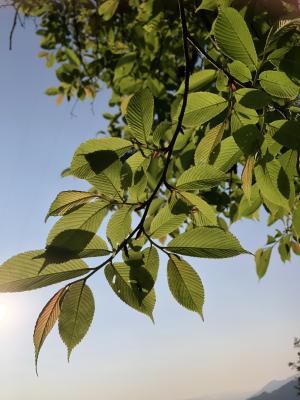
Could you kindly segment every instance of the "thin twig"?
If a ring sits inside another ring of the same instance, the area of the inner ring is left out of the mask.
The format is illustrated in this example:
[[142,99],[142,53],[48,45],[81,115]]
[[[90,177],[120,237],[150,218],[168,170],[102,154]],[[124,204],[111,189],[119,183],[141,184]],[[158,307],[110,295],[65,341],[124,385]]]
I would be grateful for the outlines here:
[[208,54],[205,49],[198,45],[192,37],[188,34],[187,38],[189,42],[193,45],[198,52],[202,55],[217,69],[221,71],[228,77],[230,81],[234,82],[240,86],[244,88],[249,88],[252,86],[250,85],[242,82],[238,79],[236,78],[232,75],[221,65]]
[[12,27],[10,32],[9,41],[9,50],[13,50],[12,49],[13,38],[17,23],[18,19],[19,13],[18,9],[16,8],[13,21]]

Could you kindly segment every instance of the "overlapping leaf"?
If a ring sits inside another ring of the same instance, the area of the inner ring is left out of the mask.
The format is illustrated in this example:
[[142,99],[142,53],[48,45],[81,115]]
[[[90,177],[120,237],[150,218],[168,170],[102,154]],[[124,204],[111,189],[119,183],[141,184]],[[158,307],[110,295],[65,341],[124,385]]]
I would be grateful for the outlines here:
[[40,250],[35,250],[17,255],[4,262],[0,268],[0,292],[18,292],[36,289],[63,281],[72,279],[85,274],[89,271],[88,266],[81,260],[72,260],[60,263],[47,263],[47,267],[43,269],[46,259],[43,257],[44,251]]
[[190,168],[186,171],[178,178],[176,186],[179,190],[186,190],[186,191],[199,189],[200,190],[207,190],[212,187],[217,186],[221,182],[227,179],[227,177],[225,173],[211,165],[202,163],[199,163],[195,166]]

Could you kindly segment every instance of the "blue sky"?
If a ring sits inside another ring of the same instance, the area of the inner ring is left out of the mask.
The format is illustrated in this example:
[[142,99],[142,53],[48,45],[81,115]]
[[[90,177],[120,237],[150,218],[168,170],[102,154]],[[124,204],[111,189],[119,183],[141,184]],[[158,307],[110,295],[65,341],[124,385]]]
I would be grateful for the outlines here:
[[[204,324],[197,315],[180,308],[168,292],[165,273],[166,260],[161,256],[161,266],[157,289],[157,302],[154,326],[147,318],[124,305],[113,293],[100,272],[91,283],[96,299],[96,315],[91,329],[82,344],[74,351],[69,365],[66,360],[66,351],[55,330],[48,339],[40,357],[39,378],[35,377],[32,333],[36,316],[57,287],[52,287],[29,293],[0,295],[0,304],[6,304],[7,318],[0,323],[0,375],[1,399],[10,400],[66,399],[147,400],[182,400],[221,393],[253,392],[274,378],[284,378],[292,373],[286,364],[296,356],[292,346],[294,336],[299,334],[300,267],[298,258],[294,257],[291,263],[283,265],[274,252],[268,274],[262,282],[257,281],[253,260],[249,255],[223,261],[189,260],[201,275],[206,290],[205,319]],[[0,262],[22,251],[42,248],[52,222],[45,225],[43,221],[50,203],[60,190],[84,188],[82,182],[71,178],[60,179],[60,173],[70,162],[73,152],[81,142],[94,136],[99,129],[106,128],[100,113],[107,111],[107,94],[104,89],[94,105],[95,115],[88,103],[79,103],[75,111],[77,117],[71,117],[72,104],[65,103],[57,108],[54,98],[44,96],[43,91],[55,82],[54,71],[46,69],[41,60],[37,58],[38,42],[31,25],[16,31],[13,52],[8,52],[8,38],[12,15],[9,11],[0,11],[0,129],[1,135],[0,158],[1,193],[0,200],[1,225]],[[250,221],[232,226],[232,231],[238,235],[243,246],[252,251],[263,244],[268,231],[262,223]]]

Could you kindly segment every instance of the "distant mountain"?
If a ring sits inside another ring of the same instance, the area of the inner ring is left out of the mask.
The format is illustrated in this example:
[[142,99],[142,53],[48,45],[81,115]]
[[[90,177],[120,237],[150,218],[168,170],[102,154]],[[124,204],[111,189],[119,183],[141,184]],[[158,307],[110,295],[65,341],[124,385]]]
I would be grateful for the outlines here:
[[295,388],[296,384],[297,383],[295,379],[285,384],[279,388],[272,391],[268,393],[266,391],[262,393],[248,399],[249,400],[299,400],[300,398],[297,394],[297,389]]
[[286,384],[296,379],[296,375],[294,375],[282,380],[274,380],[270,382],[266,385],[259,391],[252,396],[252,397],[257,396],[265,392],[268,393],[270,393],[280,388]]

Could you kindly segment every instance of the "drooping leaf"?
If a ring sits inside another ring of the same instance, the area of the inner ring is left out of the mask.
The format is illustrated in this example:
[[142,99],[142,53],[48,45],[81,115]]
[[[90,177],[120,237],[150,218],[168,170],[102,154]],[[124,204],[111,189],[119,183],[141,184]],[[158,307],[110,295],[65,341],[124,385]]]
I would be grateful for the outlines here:
[[92,322],[94,314],[95,308],[94,298],[91,289],[87,286],[85,282],[81,282],[79,281],[69,287],[63,299],[61,307],[61,312],[59,316],[59,333],[68,350],[68,360],[70,357],[71,353],[75,346],[79,344],[86,334]]
[[51,205],[48,213],[45,220],[47,220],[49,216],[61,216],[69,213],[81,206],[85,204],[90,202],[95,199],[99,196],[89,192],[77,191],[64,191],[59,193],[56,198]]
[[132,207],[124,205],[120,208],[114,212],[107,225],[106,234],[113,248],[116,249],[118,245],[120,245],[130,232],[131,230],[131,217]]
[[221,10],[215,22],[214,29],[215,38],[218,45],[225,55],[233,60],[237,60],[242,62],[252,70],[257,67],[258,60],[256,50],[250,33],[246,23],[240,13],[234,8],[229,7]]
[[252,179],[253,175],[254,163],[254,158],[250,156],[251,157],[248,157],[242,173],[242,187],[246,197],[250,202],[251,197]]
[[39,315],[35,326],[33,338],[35,349],[35,363],[37,368],[37,364],[40,351],[45,340],[53,328],[55,324],[58,319],[60,312],[60,304],[65,293],[66,289],[62,288],[49,300]]
[[270,248],[262,249],[263,248],[258,249],[255,255],[256,266],[256,270],[258,278],[261,279],[264,277],[267,271],[269,264],[272,251],[272,247],[268,247]]
[[201,125],[209,121],[218,115],[228,107],[228,103],[226,99],[220,96],[213,93],[207,92],[196,92],[188,95],[187,104],[183,121],[184,126],[189,127],[196,127]]
[[[105,269],[105,276],[111,287],[118,297],[124,302],[131,307],[149,316],[153,321],[153,311],[155,304],[156,298],[154,288],[142,299],[138,298],[136,293],[132,286],[131,280],[131,269],[134,268],[124,263],[118,263],[116,264],[108,264]],[[136,267],[139,268],[144,268],[142,267]]]
[[287,187],[288,181],[286,174],[280,164],[276,159],[272,161],[267,163],[261,163],[257,164],[254,170],[255,172],[255,177],[259,188],[264,197],[272,203],[289,210],[289,205],[288,203],[289,193],[286,192],[290,189]]
[[259,76],[260,83],[263,89],[272,96],[280,98],[289,99],[294,99],[298,96],[300,88],[293,82],[290,79],[284,72],[276,71],[263,71]]
[[227,232],[220,228],[216,227],[200,227],[188,231],[173,239],[166,247],[167,251],[189,256],[207,258],[224,258],[236,256],[248,252],[242,248],[239,242],[231,233]]
[[45,262],[45,258],[43,257],[44,251],[42,250],[35,250],[17,255],[4,262],[0,268],[0,292],[21,292],[36,289],[63,281],[72,279],[90,272],[88,266],[81,260],[73,260],[61,263],[48,263],[46,268],[41,271]]
[[176,186],[178,190],[186,190],[186,191],[199,189],[202,190],[207,190],[212,187],[217,186],[221,182],[227,179],[227,175],[213,166],[203,163],[199,163],[195,166],[190,168],[186,171],[178,178]]
[[145,89],[136,93],[130,100],[127,108],[126,119],[129,127],[133,136],[141,143],[146,144],[150,135],[153,122],[154,104],[154,100],[152,95],[149,89]]
[[169,258],[167,270],[168,282],[170,290],[177,302],[189,310],[197,312],[203,320],[203,310],[202,310],[204,302],[204,288],[201,280],[199,276],[195,270],[185,261],[179,258],[178,256],[171,254]]

